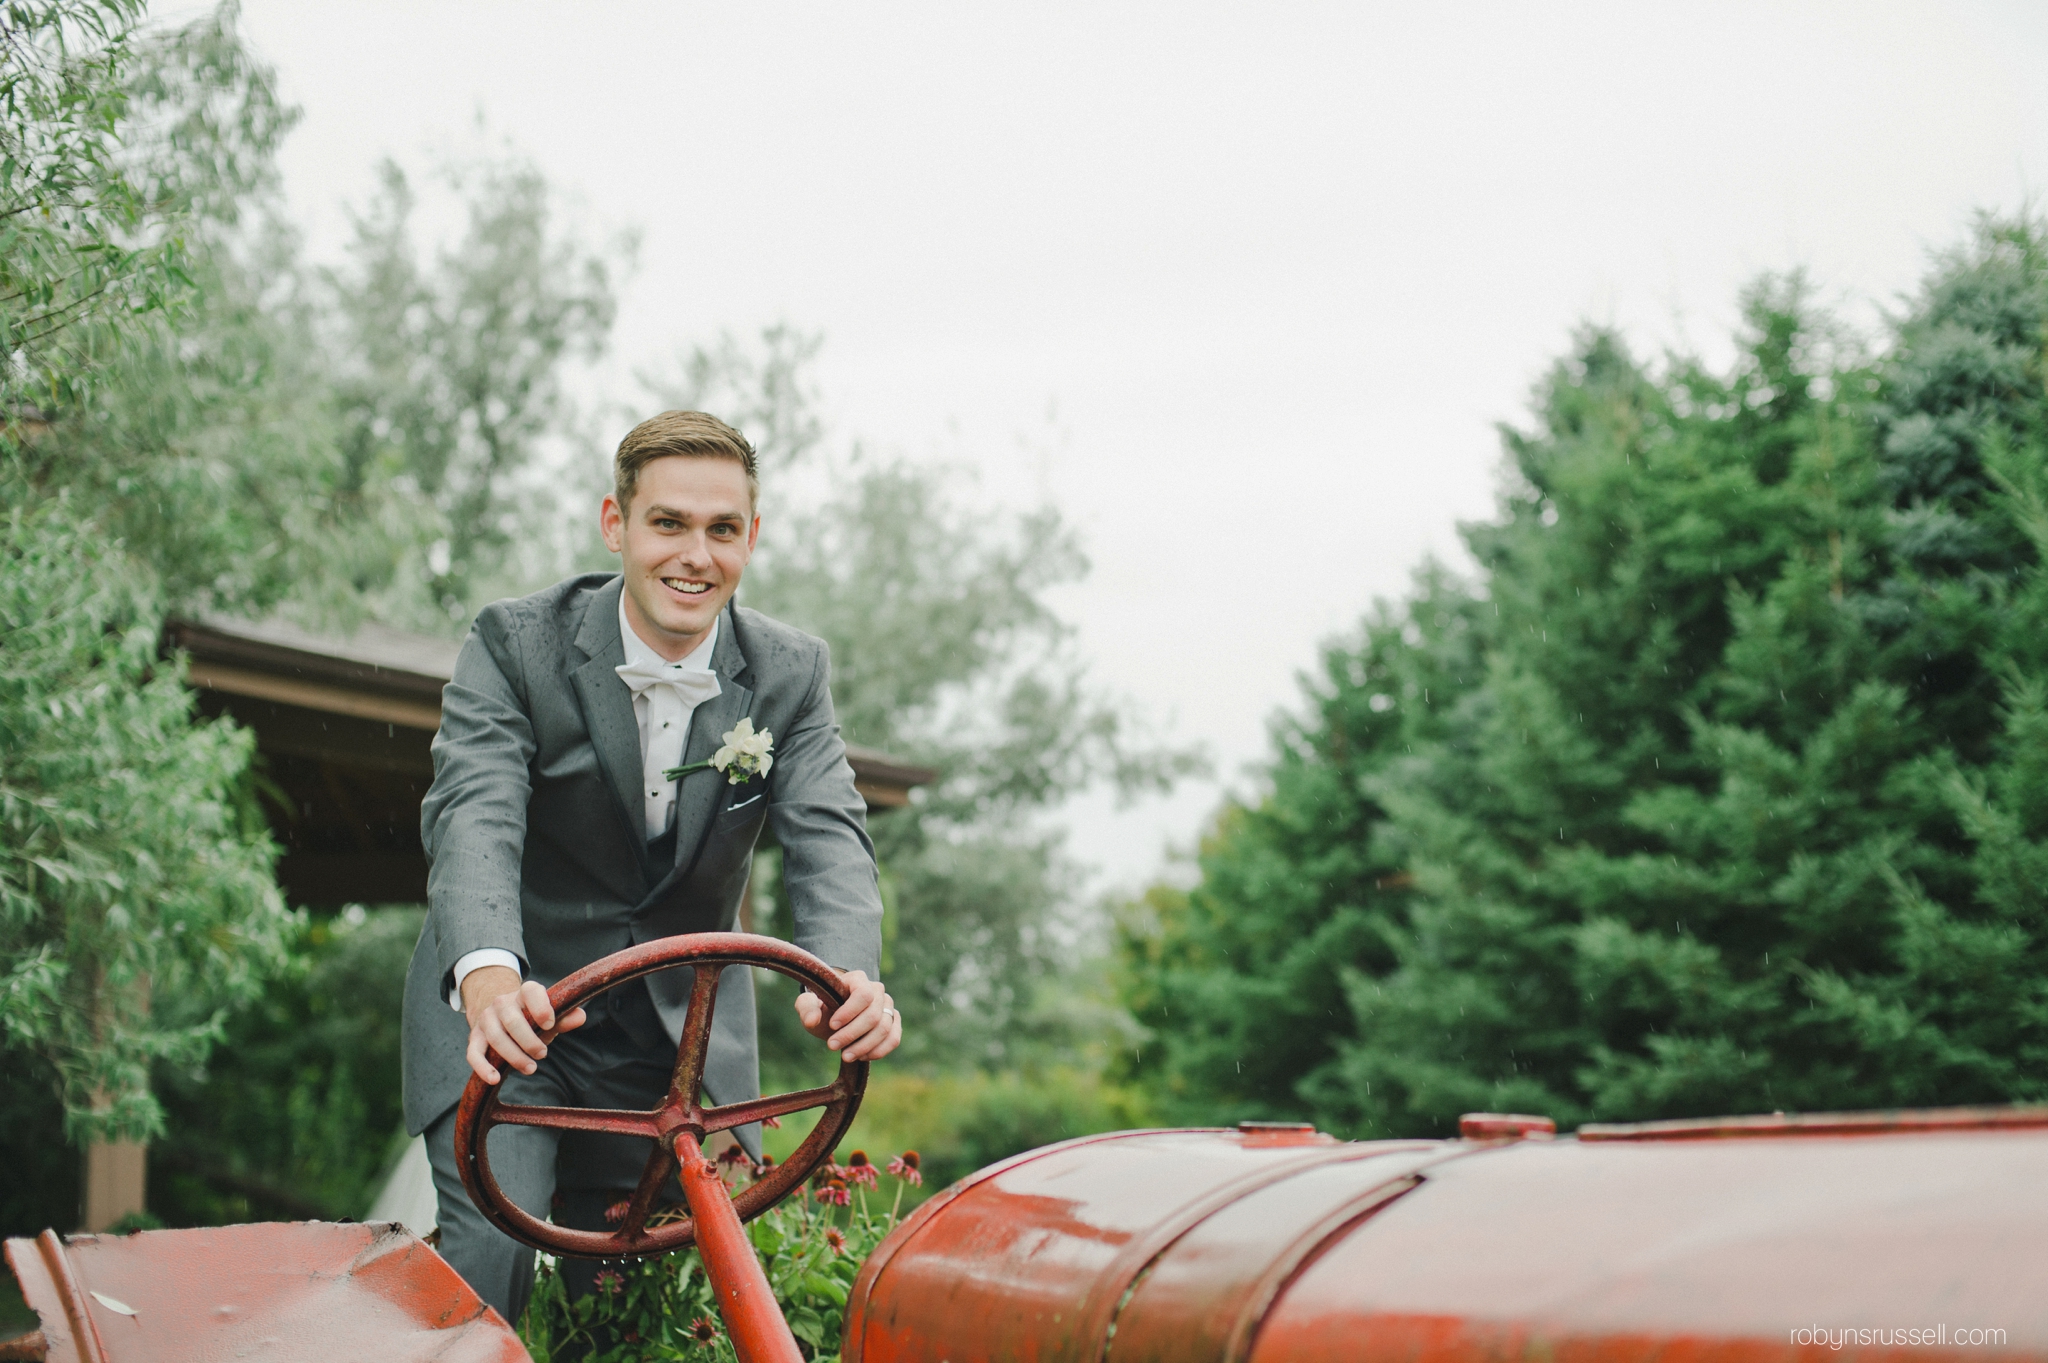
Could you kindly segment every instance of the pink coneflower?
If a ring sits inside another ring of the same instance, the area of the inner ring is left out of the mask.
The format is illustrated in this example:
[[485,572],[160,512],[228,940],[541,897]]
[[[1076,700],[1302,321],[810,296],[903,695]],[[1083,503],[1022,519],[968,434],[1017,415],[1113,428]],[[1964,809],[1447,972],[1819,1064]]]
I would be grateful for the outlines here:
[[719,1153],[716,1161],[722,1165],[731,1165],[750,1160],[744,1148],[734,1145]]
[[695,1320],[690,1327],[689,1334],[699,1347],[709,1348],[715,1345],[719,1337],[719,1329],[717,1323],[706,1315]]
[[783,1125],[777,1117],[771,1115],[761,1118],[761,1125],[766,1128],[773,1128],[778,1129]]
[[847,1243],[845,1235],[837,1229],[828,1227],[825,1232],[825,1239],[828,1246],[835,1255],[845,1253]]
[[914,1186],[921,1185],[920,1158],[916,1150],[907,1150],[900,1156],[890,1161],[887,1171],[892,1175]]
[[630,1208],[630,1200],[621,1200],[605,1208],[604,1219],[610,1224],[616,1225],[622,1222],[627,1215]]
[[851,1153],[846,1171],[846,1177],[851,1183],[872,1187],[877,1185],[880,1171],[871,1163],[867,1155],[862,1150],[856,1150]]
[[851,1194],[846,1183],[842,1179],[835,1178],[828,1181],[816,1194],[821,1203],[843,1207],[850,1206]]
[[594,1284],[597,1290],[607,1295],[616,1295],[623,1289],[623,1277],[618,1271],[607,1268],[601,1270],[596,1274]]
[[754,1165],[753,1176],[756,1182],[765,1177],[776,1167],[775,1158],[770,1154],[764,1152],[763,1157]]

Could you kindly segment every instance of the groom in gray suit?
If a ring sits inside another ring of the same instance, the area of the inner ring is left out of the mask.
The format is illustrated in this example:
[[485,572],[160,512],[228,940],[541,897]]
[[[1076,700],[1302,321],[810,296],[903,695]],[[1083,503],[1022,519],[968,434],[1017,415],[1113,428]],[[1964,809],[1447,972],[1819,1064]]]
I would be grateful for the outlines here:
[[[732,929],[764,824],[783,848],[782,882],[798,944],[842,971],[853,993],[829,1018],[812,994],[796,1000],[802,1025],[851,1060],[876,1060],[900,1044],[901,1020],[876,975],[882,912],[872,845],[833,713],[825,643],[730,602],[759,534],[755,453],[738,431],[701,412],[667,412],[636,427],[620,445],[599,525],[623,571],[582,576],[479,612],[446,690],[421,828],[430,859],[429,912],[407,974],[403,1021],[407,1129],[425,1134],[439,1205],[442,1255],[507,1319],[516,1321],[531,1288],[533,1255],[484,1221],[463,1190],[453,1151],[454,1108],[471,1073],[504,1088],[510,1102],[651,1109],[666,1093],[690,990],[688,969],[672,970],[616,989],[557,1021],[545,987],[600,957],[664,935]],[[633,1139],[501,1126],[488,1139],[499,1184],[531,1214],[590,1228],[635,1183],[648,1146]],[[729,967],[721,979],[703,1088],[721,1106],[759,1094],[751,968]],[[773,736],[762,770],[738,784],[714,768],[666,778],[667,770],[708,760],[742,719]],[[758,1155],[758,1130],[745,1128],[738,1139]],[[552,1046],[537,1034],[560,1021]]]

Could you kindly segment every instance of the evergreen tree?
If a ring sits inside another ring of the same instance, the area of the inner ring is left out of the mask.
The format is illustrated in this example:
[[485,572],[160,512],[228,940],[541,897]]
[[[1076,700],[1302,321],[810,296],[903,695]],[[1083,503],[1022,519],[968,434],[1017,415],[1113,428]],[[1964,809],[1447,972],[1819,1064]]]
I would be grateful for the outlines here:
[[1331,651],[1306,724],[1287,729],[1266,800],[1225,814],[1184,906],[1126,927],[1126,990],[1158,1037],[1139,1066],[1199,1105],[1253,1113],[1304,1112],[1356,1132],[1445,1131],[1463,1110],[1512,1108],[1580,1119],[2039,1097],[2044,921],[2035,867],[2043,671],[2034,601],[2042,569],[2041,340],[2048,312],[2038,226],[1991,222],[1938,267],[1878,364],[1810,307],[1799,279],[1765,281],[1747,297],[1739,362],[1723,376],[1687,360],[1639,364],[1613,335],[1588,331],[1539,388],[1532,430],[1506,433],[1511,485],[1495,521],[1465,529],[1483,579],[1463,589],[1435,574],[1405,606],[1382,608],[1362,642]]

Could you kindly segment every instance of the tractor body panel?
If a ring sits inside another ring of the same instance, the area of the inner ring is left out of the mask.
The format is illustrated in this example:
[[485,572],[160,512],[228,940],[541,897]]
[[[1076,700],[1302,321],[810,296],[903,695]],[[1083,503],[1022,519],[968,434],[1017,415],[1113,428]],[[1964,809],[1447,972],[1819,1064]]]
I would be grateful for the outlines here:
[[1499,1139],[1343,1144],[1305,1132],[1207,1131],[1128,1133],[1052,1146],[983,1171],[926,1203],[869,1261],[849,1305],[846,1359],[872,1363],[1173,1363],[1178,1360],[1397,1360],[1406,1363],[1816,1363],[1823,1359],[2048,1359],[2048,1112],[1967,1111],[1587,1128],[1578,1139],[1516,1139],[1515,1119],[1479,1119],[1467,1128]]

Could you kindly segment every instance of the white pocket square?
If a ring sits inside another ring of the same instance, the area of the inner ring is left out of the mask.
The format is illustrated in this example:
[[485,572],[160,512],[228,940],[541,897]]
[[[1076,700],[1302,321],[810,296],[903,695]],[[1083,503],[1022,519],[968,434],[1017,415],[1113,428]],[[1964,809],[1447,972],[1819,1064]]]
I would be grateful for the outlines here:
[[746,807],[760,800],[766,792],[762,792],[744,801],[728,806],[726,812],[729,813]]

